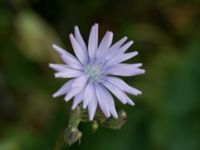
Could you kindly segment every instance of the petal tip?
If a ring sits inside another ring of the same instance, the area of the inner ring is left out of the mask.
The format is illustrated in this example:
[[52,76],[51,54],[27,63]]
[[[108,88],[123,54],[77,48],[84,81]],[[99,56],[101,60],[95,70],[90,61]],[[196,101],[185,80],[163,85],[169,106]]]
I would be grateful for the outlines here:
[[55,78],[59,78],[60,77],[60,73],[58,72],[59,73],[55,73],[54,76]]
[[135,106],[135,103],[132,101],[127,103],[130,104],[128,105]]
[[141,95],[143,93],[140,91],[139,90],[137,95]]
[[71,32],[69,35],[70,40],[75,37],[73,35]]
[[56,93],[51,96],[54,98],[58,97],[58,94]]
[[64,101],[67,102],[71,99],[67,96],[65,96]]
[[124,36],[123,39],[126,40],[129,38],[126,36]]
[[141,68],[141,73],[144,74],[146,73],[146,70],[142,69]]
[[57,49],[58,46],[57,45],[53,43],[52,46],[53,49]]
[[72,111],[77,107],[75,105],[72,105],[71,109]]
[[131,40],[130,42],[129,40],[130,44],[131,45],[135,42]]
[[51,68],[53,68],[54,65],[50,63],[49,64],[48,66]]

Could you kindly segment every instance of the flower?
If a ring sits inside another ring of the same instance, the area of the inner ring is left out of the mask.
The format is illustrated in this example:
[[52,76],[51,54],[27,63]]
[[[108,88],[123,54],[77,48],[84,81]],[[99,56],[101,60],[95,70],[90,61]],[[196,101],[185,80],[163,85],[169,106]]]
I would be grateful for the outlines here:
[[88,45],[87,47],[80,33],[79,29],[76,25],[74,29],[75,34],[70,34],[69,37],[76,57],[60,47],[54,44],[53,43],[53,47],[60,56],[65,64],[49,64],[50,67],[56,71],[55,76],[57,78],[70,78],[70,80],[63,85],[52,97],[57,97],[62,95],[66,95],[64,99],[67,102],[73,98],[72,111],[82,102],[83,104],[83,108],[88,110],[89,120],[93,120],[98,105],[106,118],[110,117],[111,115],[115,118],[118,118],[112,94],[118,98],[123,104],[127,104],[134,105],[134,102],[128,97],[126,93],[128,93],[136,96],[141,94],[142,92],[130,86],[117,76],[133,76],[145,73],[145,70],[138,68],[143,65],[140,63],[133,64],[121,63],[137,55],[138,53],[137,51],[125,53],[129,47],[133,44],[133,41],[130,41],[124,44],[128,37],[124,37],[117,42],[111,46],[113,38],[113,34],[111,31],[107,31],[99,45],[98,42],[98,24],[94,24],[91,29],[89,37]]

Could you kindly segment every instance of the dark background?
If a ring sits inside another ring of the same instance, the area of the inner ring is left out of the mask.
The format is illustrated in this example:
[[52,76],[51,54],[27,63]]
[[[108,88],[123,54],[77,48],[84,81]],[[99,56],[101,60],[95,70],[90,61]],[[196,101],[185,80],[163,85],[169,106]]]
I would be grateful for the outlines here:
[[[118,0],[59,0],[55,1],[51,0],[1,0],[0,3],[0,150],[47,150],[60,149],[87,150],[191,150],[200,150],[200,1],[196,0]],[[121,130],[112,130],[101,127],[93,134],[90,123],[85,123],[81,124],[80,129],[84,134],[80,145],[77,143],[70,147],[62,145],[63,131],[67,124],[70,103],[66,104],[61,97],[53,99],[51,95],[66,81],[64,80],[54,79],[53,71],[48,68],[48,62],[60,62],[58,57],[51,47],[52,42],[61,45],[70,51],[72,49],[69,43],[68,34],[73,31],[73,26],[78,24],[85,40],[87,39],[91,25],[96,22],[100,23],[100,36],[101,38],[106,30],[110,30],[114,32],[114,42],[126,35],[136,43],[129,49],[130,51],[137,50],[141,54],[131,61],[134,62],[142,62],[146,71],[145,75],[124,79],[131,85],[143,91],[143,95],[136,97],[132,97],[136,103],[136,107],[118,105],[118,109],[122,108],[126,110],[128,114],[128,120]]]

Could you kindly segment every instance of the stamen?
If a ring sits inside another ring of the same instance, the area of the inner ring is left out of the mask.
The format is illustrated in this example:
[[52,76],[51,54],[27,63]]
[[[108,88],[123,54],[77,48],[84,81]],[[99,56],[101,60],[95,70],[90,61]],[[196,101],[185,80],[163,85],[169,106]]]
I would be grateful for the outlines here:
[[103,74],[102,66],[101,65],[93,64],[89,64],[85,67],[84,72],[89,79],[92,80],[97,81],[95,80],[100,80],[102,77],[104,73]]

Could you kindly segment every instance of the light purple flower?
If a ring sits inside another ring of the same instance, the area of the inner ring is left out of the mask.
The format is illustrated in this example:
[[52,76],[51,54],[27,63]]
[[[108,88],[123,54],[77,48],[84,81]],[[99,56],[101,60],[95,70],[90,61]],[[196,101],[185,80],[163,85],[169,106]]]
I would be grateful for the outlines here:
[[130,86],[121,79],[115,76],[133,76],[145,73],[145,70],[138,68],[142,66],[142,63],[131,64],[121,63],[137,55],[138,51],[125,53],[129,47],[133,44],[133,40],[126,43],[127,37],[125,37],[120,40],[113,45],[112,45],[113,36],[113,32],[107,31],[99,45],[98,42],[98,24],[94,24],[91,29],[87,47],[84,41],[77,26],[76,25],[74,29],[75,35],[71,34],[69,35],[73,49],[75,53],[76,57],[69,53],[65,50],[54,44],[53,43],[53,47],[60,56],[65,64],[50,64],[49,66],[56,71],[55,76],[57,78],[70,78],[70,80],[61,87],[57,92],[53,94],[53,97],[57,97],[62,95],[66,95],[64,99],[66,102],[73,98],[72,110],[74,109],[82,102],[83,109],[88,109],[89,116],[89,120],[93,120],[98,105],[107,119],[111,115],[115,118],[119,118],[115,108],[115,104],[111,93],[117,97],[123,104],[127,104],[134,105],[134,102],[128,97],[126,93],[128,93],[136,96],[142,93],[138,90]]

